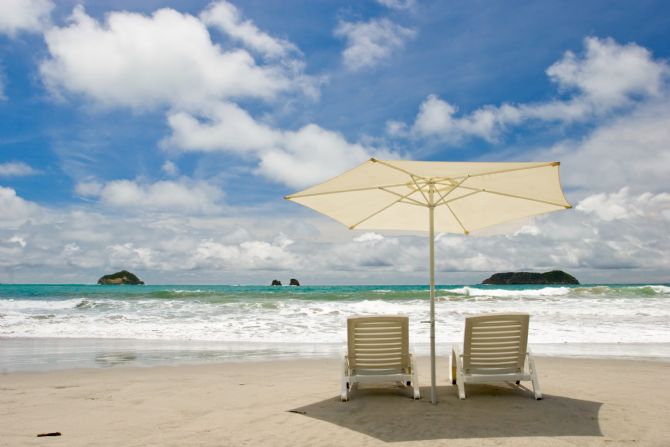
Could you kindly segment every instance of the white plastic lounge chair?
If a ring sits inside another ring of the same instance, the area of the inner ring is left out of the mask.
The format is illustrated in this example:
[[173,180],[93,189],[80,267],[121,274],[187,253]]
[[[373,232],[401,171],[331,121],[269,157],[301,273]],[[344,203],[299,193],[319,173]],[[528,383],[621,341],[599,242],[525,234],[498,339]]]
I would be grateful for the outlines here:
[[346,402],[349,398],[349,392],[357,383],[379,383],[398,382],[412,387],[414,399],[420,399],[420,394],[417,373],[413,356],[410,351],[409,342],[408,317],[402,316],[372,316],[368,317],[352,317],[347,320],[348,334],[347,353],[344,357],[341,386],[341,399]]
[[518,384],[522,381],[532,381],[535,398],[539,401],[542,397],[532,354],[527,347],[529,315],[525,313],[499,313],[471,316],[466,318],[464,340],[463,354],[461,354],[458,347],[454,345],[450,362],[450,369],[452,384],[457,384],[460,399],[465,399],[465,383],[481,383],[507,381],[514,381]]

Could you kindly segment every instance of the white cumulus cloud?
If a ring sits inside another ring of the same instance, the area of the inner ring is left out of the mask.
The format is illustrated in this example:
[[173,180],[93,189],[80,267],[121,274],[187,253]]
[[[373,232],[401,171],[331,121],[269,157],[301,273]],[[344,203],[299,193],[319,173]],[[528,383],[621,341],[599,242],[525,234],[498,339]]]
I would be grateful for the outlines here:
[[658,194],[646,193],[635,196],[630,193],[630,188],[625,187],[617,192],[611,193],[604,193],[591,195],[585,198],[577,205],[576,209],[585,213],[592,214],[605,221],[620,220],[629,220],[638,217],[643,217],[650,220],[656,220],[661,219],[661,222],[670,220],[670,193],[662,193]]
[[251,270],[271,270],[279,267],[284,270],[289,269],[300,269],[305,267],[296,254],[291,252],[288,248],[293,242],[281,234],[272,241],[251,240],[242,242],[238,244],[226,244],[210,240],[203,241],[199,243],[193,254],[187,261],[194,267],[213,266],[225,269],[231,268]]
[[211,4],[207,9],[200,14],[202,21],[209,26],[215,26],[233,38],[239,41],[249,48],[259,52],[265,56],[273,58],[284,57],[290,53],[299,51],[290,41],[273,37],[259,29],[251,20],[243,20],[237,7],[226,1],[220,1]]
[[[52,281],[66,272],[81,282],[94,282],[102,270],[128,268],[137,270],[141,277],[152,276],[155,282],[188,283],[200,282],[265,283],[273,277],[298,277],[305,283],[421,283],[427,279],[427,242],[424,236],[348,232],[344,227],[332,226],[337,234],[329,234],[322,225],[321,231],[313,231],[316,221],[274,216],[270,227],[266,219],[240,218],[239,210],[230,216],[187,214],[177,207],[166,213],[119,213],[115,208],[96,212],[78,207],[46,210],[19,197],[9,187],[0,190],[0,281],[8,281],[8,272],[17,272],[14,280]],[[443,234],[436,241],[438,281],[468,283],[480,281],[494,271],[531,269],[536,270],[565,269],[583,281],[622,281],[649,278],[667,279],[667,266],[670,261],[670,239],[666,236],[670,216],[670,196],[666,193],[633,193],[630,189],[608,194],[594,194],[581,200],[576,209],[542,216],[525,223],[519,231],[486,237]],[[2,220],[10,214],[24,217],[12,221]]]
[[21,225],[31,218],[35,218],[40,216],[42,211],[39,206],[18,196],[13,188],[0,186],[0,227],[10,228],[14,228]]
[[256,172],[270,179],[296,188],[306,186],[333,176],[365,160],[374,154],[382,158],[394,158],[398,156],[384,149],[374,149],[358,143],[350,143],[340,133],[324,129],[314,124],[309,124],[295,131],[277,129],[256,120],[247,112],[234,104],[222,103],[206,112],[205,117],[201,118],[182,112],[171,114],[168,120],[173,133],[165,144],[187,151],[224,151],[249,156],[258,161]]
[[380,234],[372,232],[367,232],[358,236],[353,239],[356,242],[369,242],[380,241],[384,240],[384,236]]
[[281,132],[255,120],[247,111],[232,103],[220,103],[203,113],[205,118],[201,119],[185,111],[168,114],[168,122],[173,132],[167,143],[186,150],[214,151],[221,150],[240,153],[257,152],[271,148],[281,136]]
[[161,167],[161,170],[166,174],[170,176],[175,176],[179,174],[179,169],[177,165],[173,162],[169,160],[166,160]]
[[430,95],[421,105],[412,130],[419,134],[427,136],[434,135],[457,141],[467,135],[476,135],[488,140],[494,140],[498,122],[499,110],[488,108],[480,109],[467,116],[456,118],[457,108],[434,95]]
[[92,179],[88,179],[78,182],[75,186],[75,193],[82,197],[94,197],[99,196],[102,190],[104,185],[100,182],[96,180]]
[[403,27],[385,18],[380,19],[373,19],[367,22],[340,22],[334,32],[335,36],[345,38],[347,45],[342,54],[345,66],[349,69],[354,71],[371,68],[377,65],[382,61],[389,58],[393,52],[403,47],[406,41],[417,33],[412,29]]
[[15,243],[21,246],[22,248],[26,246],[28,244],[27,243],[23,237],[15,235],[10,238],[9,238],[8,242],[11,243]]
[[[492,141],[496,140],[506,129],[532,120],[548,122],[577,122],[599,117],[643,100],[652,100],[662,97],[667,90],[667,83],[670,70],[665,61],[654,59],[649,51],[635,44],[621,45],[609,38],[588,37],[584,41],[584,51],[581,56],[567,51],[562,58],[547,69],[547,75],[567,97],[539,103],[487,105],[466,114],[459,114],[456,106],[434,95],[429,95],[421,105],[412,129],[414,135],[422,137],[434,137],[457,142],[466,137],[477,137]],[[398,126],[398,122],[392,122],[388,129],[390,136]]]
[[8,34],[11,38],[22,31],[29,32],[40,32],[49,24],[51,11],[54,7],[54,3],[50,0],[2,0],[0,3],[0,33]]
[[[297,188],[308,186],[339,174],[370,157],[375,150],[356,143],[349,143],[340,133],[324,129],[314,124],[309,124],[296,131],[286,131],[282,133],[282,137],[275,148],[261,152],[258,172],[266,177],[287,185]],[[382,154],[380,158],[389,158]]]
[[662,86],[668,75],[668,67],[665,62],[654,60],[650,52],[646,49],[635,44],[620,45],[611,38],[601,39],[590,37],[584,40],[585,51],[581,58],[568,50],[562,59],[548,68],[546,74],[564,90],[574,90],[585,97],[596,108],[607,109],[625,104],[635,95],[652,97],[660,94]]
[[532,154],[533,159],[553,159],[562,161],[561,172],[562,181],[582,195],[618,191],[624,187],[629,187],[633,193],[638,194],[646,192],[668,192],[668,166],[670,166],[670,151],[667,146],[670,139],[670,100],[667,95],[665,97],[637,108],[628,114],[606,122],[581,140],[568,140],[560,142],[550,148]]
[[412,9],[416,4],[416,0],[375,0],[380,4],[388,8],[396,10],[403,10]]
[[150,269],[158,267],[153,259],[153,249],[146,247],[137,247],[131,242],[121,244],[115,244],[107,246],[106,250],[109,264],[118,268],[141,269]]
[[83,196],[99,199],[104,205],[131,211],[161,211],[179,213],[213,214],[221,210],[220,202],[223,196],[222,192],[214,186],[205,182],[196,182],[183,179],[177,181],[160,181],[153,183],[149,183],[130,180],[114,180],[103,184],[95,181],[85,181],[76,185],[75,189],[77,193]]
[[44,34],[50,56],[40,64],[40,70],[45,83],[55,92],[66,92],[84,95],[102,104],[143,109],[160,105],[190,107],[223,99],[247,97],[271,99],[281,92],[296,88],[292,73],[277,65],[258,65],[252,56],[243,49],[224,50],[212,41],[205,24],[195,17],[167,8],[156,11],[150,16],[129,12],[110,12],[103,24],[86,14],[82,6],[74,9],[68,26],[51,28]]
[[6,162],[4,163],[0,163],[0,177],[23,176],[34,175],[38,173],[38,171],[27,164],[23,162]]

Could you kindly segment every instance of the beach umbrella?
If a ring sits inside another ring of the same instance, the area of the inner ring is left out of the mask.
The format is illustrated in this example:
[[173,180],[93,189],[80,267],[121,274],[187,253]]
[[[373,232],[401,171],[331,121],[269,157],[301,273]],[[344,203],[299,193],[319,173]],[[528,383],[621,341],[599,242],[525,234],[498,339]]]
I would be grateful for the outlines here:
[[313,209],[345,225],[350,229],[428,231],[429,235],[431,402],[436,404],[435,341],[435,258],[434,250],[435,231],[464,234],[515,219],[570,208],[561,188],[559,174],[559,162],[435,162],[400,160],[385,161],[373,158],[336,177],[284,198]]

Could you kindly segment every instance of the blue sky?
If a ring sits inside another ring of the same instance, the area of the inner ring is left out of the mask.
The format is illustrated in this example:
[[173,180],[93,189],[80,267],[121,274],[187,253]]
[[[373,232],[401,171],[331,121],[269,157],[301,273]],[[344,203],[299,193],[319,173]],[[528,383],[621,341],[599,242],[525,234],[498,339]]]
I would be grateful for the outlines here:
[[424,283],[427,276],[425,238],[413,235],[350,232],[310,211],[282,200],[282,196],[330,177],[371,157],[431,160],[561,160],[563,185],[575,209],[497,228],[475,237],[442,234],[438,239],[438,283],[472,283],[498,270],[563,268],[586,282],[670,282],[670,192],[667,185],[670,157],[670,30],[670,5],[664,1],[612,2],[598,1],[551,2],[382,0],[365,2],[255,1],[74,1],[22,0],[0,4],[0,282],[93,282],[102,274],[126,267],[152,283],[265,283],[274,278],[300,277],[304,283]]

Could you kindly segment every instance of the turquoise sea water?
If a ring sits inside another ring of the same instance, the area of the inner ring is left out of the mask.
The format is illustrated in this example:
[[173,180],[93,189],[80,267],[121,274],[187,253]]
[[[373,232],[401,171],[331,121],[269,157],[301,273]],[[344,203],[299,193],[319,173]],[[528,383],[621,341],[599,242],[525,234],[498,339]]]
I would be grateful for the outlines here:
[[[420,354],[427,352],[428,339],[428,286],[305,286],[297,287],[241,286],[188,286],[8,285],[0,285],[0,370],[56,368],[76,366],[107,366],[117,364],[145,364],[337,355],[345,336],[344,327],[347,316],[362,314],[404,314],[410,316],[412,342]],[[596,355],[670,357],[670,284],[617,285],[545,286],[438,286],[436,310],[438,352],[447,353],[451,344],[462,339],[463,318],[467,315],[485,312],[522,311],[531,313],[530,342],[538,353],[569,355]]]

